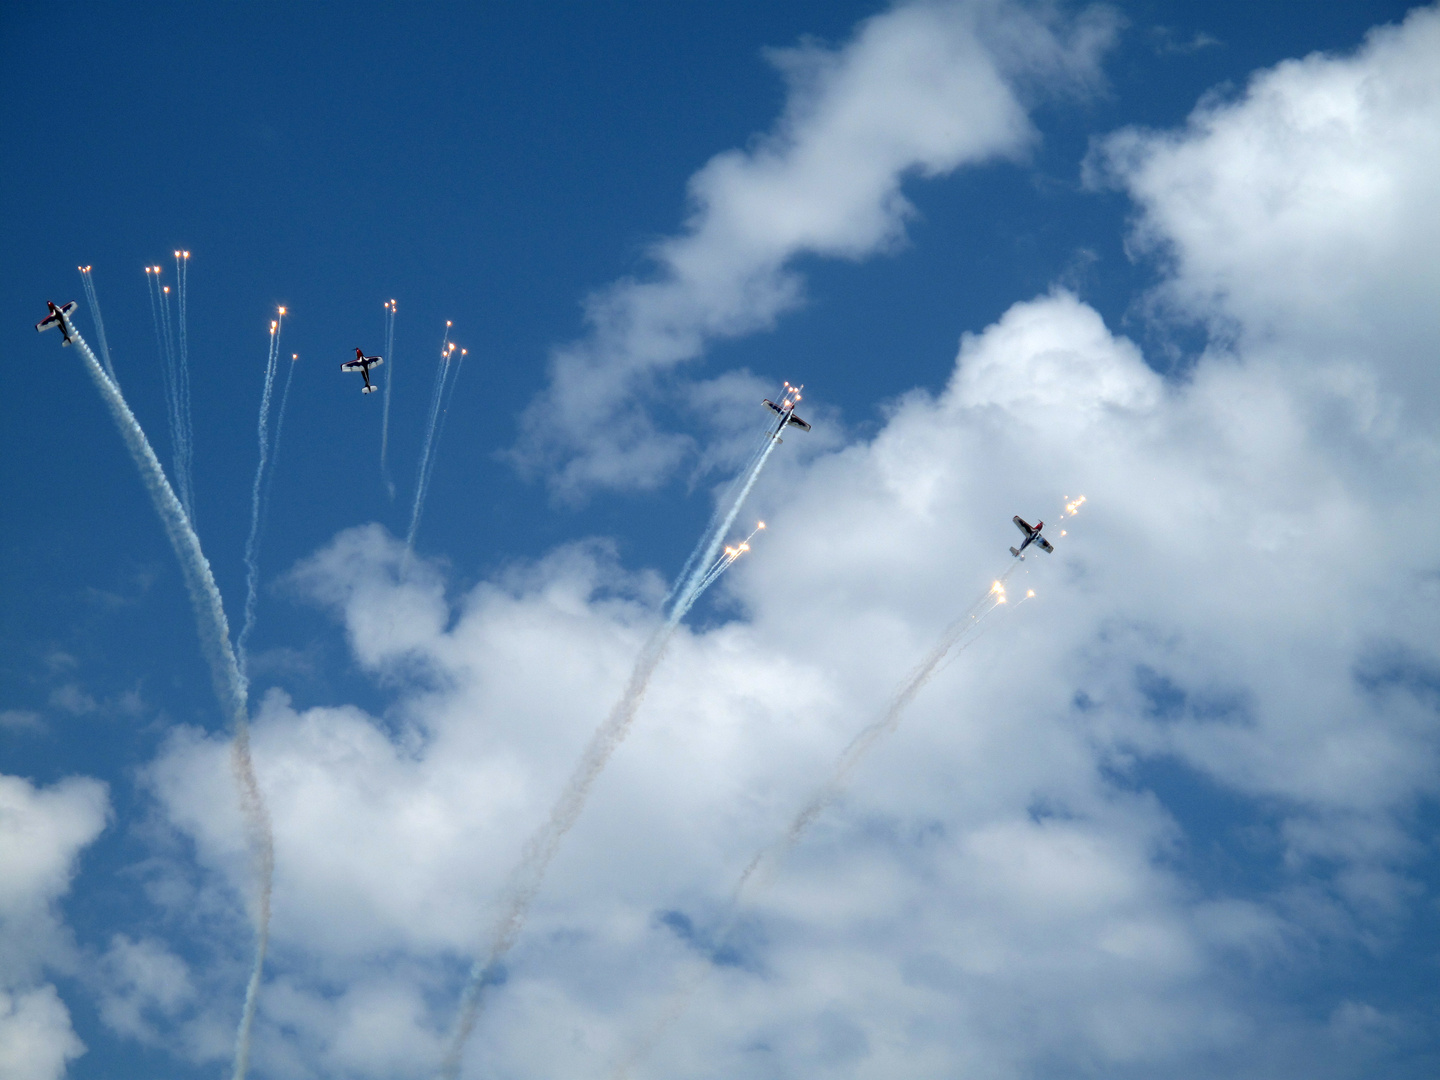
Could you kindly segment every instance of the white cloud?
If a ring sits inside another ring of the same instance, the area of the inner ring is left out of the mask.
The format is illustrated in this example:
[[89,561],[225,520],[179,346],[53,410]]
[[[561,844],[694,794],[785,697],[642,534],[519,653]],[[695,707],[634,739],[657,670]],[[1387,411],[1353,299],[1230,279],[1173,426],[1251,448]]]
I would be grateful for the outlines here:
[[[1280,1003],[1231,978],[1237,964],[1280,980],[1312,941],[1384,941],[1414,896],[1404,808],[1436,785],[1434,708],[1401,685],[1366,683],[1367,657],[1394,655],[1397,618],[1413,642],[1437,640],[1433,570],[1416,547],[1374,561],[1400,490],[1414,506],[1433,504],[1434,476],[1360,423],[1334,444],[1335,409],[1288,366],[1212,355],[1183,387],[1165,383],[1082,302],[1062,292],[1016,306],[985,333],[965,337],[949,388],[898,402],[878,437],[791,468],[761,549],[729,579],[743,619],[678,638],[646,702],[637,733],[616,759],[560,860],[474,1047],[475,1070],[568,1072],[617,1058],[658,1009],[748,856],[775,836],[851,734],[878,713],[898,676],[1005,561],[1012,512],[1047,516],[1066,494],[1090,497],[1055,556],[1026,563],[1038,595],[939,677],[750,911],[734,949],[653,1063],[657,1073],[851,1067],[868,1076],[955,1071],[1018,1077],[1057,1061],[1192,1076],[1195,1061],[1258,1054]],[[386,1059],[425,1072],[448,1017],[460,959],[478,946],[505,873],[619,688],[654,619],[655,581],[622,572],[602,545],[570,547],[448,605],[433,570],[401,579],[402,546],[373,527],[343,534],[296,576],[341,613],[360,662],[399,694],[383,721],[350,707],[294,710],[281,695],[266,699],[253,744],[277,830],[276,994],[266,997],[267,1048],[344,1073],[374,1054],[368,1011],[384,1000]],[[1192,835],[1147,765],[1175,760],[1253,810],[1277,887],[1229,894],[1188,876]],[[222,743],[179,736],[155,771],[158,793],[209,862],[243,888],[245,867]],[[1352,1065],[1387,1043],[1348,1044],[1325,1014],[1300,1027]],[[1388,479],[1378,492],[1363,465],[1378,458]],[[660,916],[676,909],[693,924],[685,936]]]
[[82,1054],[85,1048],[71,1028],[69,1014],[52,984],[14,994],[0,991],[0,1074],[10,1080],[56,1080],[64,1075],[66,1063]]
[[1180,311],[1241,335],[1247,348],[1273,347],[1305,365],[1353,364],[1382,379],[1392,393],[1423,384],[1429,394],[1436,390],[1435,342],[1440,339],[1440,271],[1433,254],[1440,242],[1440,209],[1434,197],[1440,157],[1440,14],[1434,6],[1413,10],[1402,25],[1378,28],[1352,56],[1313,55],[1259,72],[1238,98],[1203,102],[1179,132],[1123,131],[1102,142],[1091,176],[1105,174],[1128,191],[1140,209],[1135,240],[1140,247],[1157,251],[1174,265],[1161,296]]
[[162,942],[152,939],[137,941],[121,933],[113,937],[101,965],[104,975],[100,1009],[103,1022],[115,1032],[155,1045],[161,1041],[154,1022],[146,1012],[158,1013],[161,1019],[171,1020],[194,1000],[195,991],[187,965]]
[[109,811],[105,785],[89,778],[71,777],[42,789],[19,777],[0,775],[0,955],[5,958],[0,970],[0,985],[12,985],[33,978],[42,965],[65,953],[68,940],[52,906],[68,889],[78,853],[95,839],[105,826]]
[[1105,8],[1092,8],[1067,22],[1054,9],[991,0],[904,4],[862,23],[851,43],[834,50],[810,43],[769,53],[789,87],[786,109],[774,128],[746,149],[721,152],[689,180],[690,214],[684,232],[655,244],[649,254],[657,270],[650,278],[622,280],[592,298],[586,308],[590,334],[554,353],[550,388],[528,410],[516,459],[531,468],[553,467],[552,486],[562,495],[575,498],[594,488],[649,488],[663,480],[692,445],[686,436],[658,429],[643,408],[653,396],[645,386],[703,352],[707,341],[761,330],[802,299],[804,281],[789,264],[802,253],[855,260],[899,244],[912,209],[901,190],[906,178],[944,176],[962,165],[1021,156],[1037,139],[1023,100],[1037,88],[1073,90],[1099,82],[1098,60],[1112,38],[1114,18]]
[[[1428,100],[1416,55],[1440,55],[1427,11],[1348,58],[1314,58],[1258,76],[1247,95],[1173,135],[1130,134],[1111,144],[1111,165],[1140,201],[1147,236],[1176,257],[1167,301],[1184,316],[1223,321],[1228,335],[1181,380],[1164,380],[1090,308],[1063,290],[1016,305],[983,333],[964,335],[949,385],[895,401],[877,435],[802,460],[782,453],[757,497],[768,535],[724,582],[735,620],[678,634],[639,717],[559,859],[471,1049],[472,1075],[591,1074],[620,1058],[699,963],[712,969],[686,1017],[645,1066],[648,1075],[1122,1075],[1304,1077],[1379,1074],[1419,1036],[1383,1002],[1326,980],[1362,950],[1382,959],[1403,947],[1406,919],[1424,902],[1411,809],[1440,787],[1440,571],[1426,538],[1440,533],[1434,381],[1417,377],[1398,401],[1404,343],[1433,317],[1374,283],[1390,253],[1428,281],[1440,258],[1382,229],[1349,234],[1355,272],[1325,293],[1306,266],[1281,282],[1266,275],[1301,252],[1329,258],[1330,231],[1380,215],[1394,190],[1439,181],[1426,141],[1374,157],[1368,136],[1337,145],[1333,123],[1295,123],[1297,101],[1354,91],[1396,113]],[[344,532],[297,571],[295,580],[342,620],[358,664],[394,697],[384,717],[346,705],[297,709],[280,693],[265,698],[253,752],[276,826],[275,968],[262,1001],[261,1057],[274,1075],[428,1074],[506,873],[622,685],[664,590],[653,575],[626,571],[603,543],[570,545],[448,600],[443,576],[375,527]],[[851,736],[881,711],[900,676],[1006,563],[1013,513],[1045,517],[1058,552],[1031,557],[1015,584],[1038,592],[935,679],[722,943],[715,938],[728,891],[752,853],[775,838]],[[195,841],[211,894],[242,897],[248,870],[222,741],[180,731],[150,773],[165,814]],[[1279,132],[1289,151],[1244,159],[1268,201],[1241,227],[1229,200],[1180,184],[1166,163],[1190,160],[1199,174]],[[1078,519],[1054,520],[1063,497],[1089,496]],[[1206,873],[1214,850],[1242,867],[1230,877]],[[1371,185],[1344,180],[1359,163],[1384,175]],[[883,238],[878,218],[838,237]],[[1305,219],[1317,191],[1329,212]]]
[[39,981],[46,966],[71,971],[75,968],[74,946],[54,904],[69,888],[77,855],[104,830],[109,811],[106,787],[93,779],[72,777],[43,789],[22,778],[0,775],[0,1075],[18,1080],[51,1080],[64,1074],[65,1064],[86,1049],[71,1028],[69,1013],[53,985]]

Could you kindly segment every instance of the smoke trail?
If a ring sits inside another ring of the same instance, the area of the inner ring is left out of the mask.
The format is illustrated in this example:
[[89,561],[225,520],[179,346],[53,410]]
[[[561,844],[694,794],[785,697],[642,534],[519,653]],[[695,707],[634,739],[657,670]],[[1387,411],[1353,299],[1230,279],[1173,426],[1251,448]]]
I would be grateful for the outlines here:
[[[173,407],[175,396],[172,389],[173,371],[167,353],[167,345],[162,323],[161,306],[162,295],[159,280],[161,266],[146,266],[147,283],[151,300],[152,320],[156,338],[157,350],[161,365],[162,380],[166,405],[166,418],[173,451],[178,444],[177,420]],[[177,468],[176,484],[180,484]]]
[[262,504],[268,512],[269,490],[273,482],[285,417],[288,409],[288,402],[295,369],[298,365],[298,354],[292,354],[292,361],[287,371],[287,376],[283,387],[280,405],[277,414],[271,452],[271,465],[267,483],[266,494]]
[[[794,817],[780,840],[756,853],[739,876],[726,905],[716,940],[722,943],[733,931],[744,894],[763,866],[778,867],[818,817],[842,792],[855,770],[881,739],[895,730],[906,708],[940,669],[947,658],[953,659],[977,640],[983,632],[980,628],[987,616],[1007,603],[1004,585],[1019,564],[1012,564],[974,604],[946,628],[933,648],[899,686],[884,714],[854,737],[841,754],[827,779]],[[683,1016],[689,1002],[710,971],[710,965],[698,966],[682,983],[648,1033],[631,1050],[612,1073],[612,1080],[625,1080],[654,1049],[666,1032]]]
[[450,369],[450,361],[456,347],[449,339],[448,334],[452,323],[447,321],[445,334],[442,343],[441,357],[433,387],[417,474],[416,489],[406,541],[407,552],[413,550],[414,542],[428,487],[432,450],[446,382]]
[[390,412],[391,390],[394,374],[394,353],[393,348],[396,301],[393,299],[384,305],[386,313],[385,322],[385,363],[392,366],[390,372],[387,376],[382,411],[382,435],[380,455],[380,464],[382,479],[386,487],[388,497],[393,502],[395,495],[395,486],[390,476],[387,465],[388,431]]
[[674,601],[667,617],[642,648],[622,696],[590,740],[545,824],[527,841],[506,890],[502,916],[494,930],[486,960],[474,964],[463,993],[456,1029],[441,1065],[440,1074],[445,1080],[458,1078],[463,1049],[479,1018],[484,988],[494,982],[502,962],[515,943],[551,863],[568,831],[575,824],[599,775],[628,734],[655,671],[679,623],[719,575],[713,572],[718,565],[722,571],[731,564],[718,555],[720,545],[778,442],[775,429],[767,433],[765,446],[755,455],[719,525],[708,528],[688,558],[676,587],[672,591]]
[[188,360],[188,251],[175,251],[178,301],[178,348],[176,358],[176,382],[177,400],[176,409],[178,416],[184,467],[177,467],[177,474],[182,484],[183,502],[190,517],[194,522],[193,436],[190,379]]
[[764,521],[757,523],[756,527],[750,534],[733,546],[726,546],[701,581],[698,592],[702,594],[742,556],[750,550],[750,542],[758,532],[766,528]]
[[712,525],[695,549],[699,556],[686,561],[690,568],[688,577],[683,577],[683,582],[674,592],[675,609],[683,609],[682,614],[692,606],[708,584],[705,579],[718,556],[724,539],[778,443],[774,432],[767,434],[766,442],[754,459],[728,510],[720,520]]
[[88,303],[96,329],[100,347],[100,353],[106,373],[111,380],[118,385],[118,380],[113,367],[98,299],[91,275],[92,267],[88,265],[79,268]]
[[160,284],[161,267],[157,265],[146,269],[152,305],[152,316],[162,368],[162,378],[167,406],[167,418],[174,462],[175,488],[188,519],[193,523],[194,511],[190,487],[189,455],[186,420],[182,415],[179,380],[169,306],[170,288]]
[[758,444],[744,467],[734,478],[723,496],[716,501],[716,505],[700,541],[691,551],[663,601],[669,604],[677,597],[683,586],[692,580],[692,572],[704,552],[712,547],[711,541],[725,535],[724,518],[728,513],[732,522],[740,504],[736,498],[757,473],[757,465],[763,467],[762,458],[766,457],[775,444],[775,436],[782,425],[776,424],[769,427],[766,440]]
[[[418,530],[419,515],[423,510],[423,502],[427,495],[438,454],[438,448],[442,439],[450,404],[452,400],[467,351],[460,348],[459,358],[454,360],[449,375],[448,389],[443,392],[443,403],[438,412],[438,417],[432,422],[433,432],[432,444],[428,453],[423,472],[415,517],[412,523],[412,530]],[[413,531],[409,541],[413,547]]]
[[178,360],[171,306],[171,286],[162,286],[160,298],[160,309],[164,338],[165,363],[169,374],[168,384],[175,464],[175,483],[180,500],[193,526],[195,518],[191,474],[190,428],[188,410],[187,380],[182,373]]
[[143,431],[114,381],[110,380],[86,342],[72,326],[70,334],[135,463],[176,554],[194,610],[202,651],[210,668],[215,691],[224,713],[228,713],[233,730],[231,763],[239,788],[240,803],[258,886],[254,915],[256,927],[256,953],[238,1029],[232,1080],[244,1080],[248,1065],[251,1033],[268,942],[274,863],[273,837],[268,812],[254,772],[249,745],[248,705],[245,686],[231,643],[222,598],[198,538]]
[[241,676],[248,692],[248,664],[247,645],[254,623],[259,578],[258,547],[262,517],[262,509],[265,473],[270,445],[268,427],[274,379],[278,360],[282,321],[286,310],[282,307],[270,327],[270,341],[257,426],[258,444],[258,461],[252,488],[252,514],[244,555],[246,570],[246,597],[244,606],[242,627],[236,641],[236,648]]
[[298,365],[298,354],[292,354],[292,361],[288,368],[276,417],[274,433],[272,438],[269,467],[265,482],[265,490],[262,496],[259,534],[263,536],[268,517],[268,508],[270,504],[270,493],[272,489],[277,468],[279,451],[284,421],[288,408],[288,400],[295,370]]
[[[982,597],[963,615],[950,624],[930,652],[910,674],[896,693],[884,715],[859,733],[843,751],[829,779],[795,817],[781,842],[767,852],[773,861],[779,862],[787,855],[822,811],[840,795],[854,771],[878,741],[895,730],[904,711],[933,676],[952,650],[962,651],[980,637],[979,628],[987,616],[1007,603],[1004,584],[1019,564],[1011,565]],[[740,879],[735,894],[737,899],[767,854],[762,852],[752,862]]]

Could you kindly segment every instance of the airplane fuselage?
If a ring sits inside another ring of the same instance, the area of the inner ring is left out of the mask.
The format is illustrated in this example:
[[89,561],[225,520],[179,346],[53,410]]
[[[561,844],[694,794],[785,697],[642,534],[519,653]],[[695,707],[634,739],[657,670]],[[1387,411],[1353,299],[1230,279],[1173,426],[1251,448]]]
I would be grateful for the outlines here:
[[799,400],[798,387],[792,388],[786,383],[786,393],[780,405],[768,399],[763,399],[763,404],[779,416],[779,421],[771,435],[776,441],[781,441],[780,434],[787,426],[794,425],[806,431],[811,431],[811,425],[796,415],[794,409]]
[[377,388],[371,382],[369,375],[369,369],[373,366],[377,366],[383,363],[383,358],[379,356],[366,356],[358,346],[355,350],[356,355],[355,359],[342,364],[342,370],[351,371],[360,371],[364,380],[364,385],[361,392],[367,394],[374,392]]
[[37,331],[43,331],[55,326],[60,327],[64,346],[72,343],[72,328],[68,322],[68,316],[78,307],[73,301],[65,305],[58,305],[51,301],[46,301],[50,313],[36,325]]
[[1017,515],[1013,519],[1015,525],[1022,532],[1024,539],[1018,548],[1012,547],[1008,550],[1017,558],[1024,558],[1023,554],[1032,544],[1036,544],[1042,550],[1048,553],[1054,549],[1042,536],[1044,524],[1043,520],[1031,526]]

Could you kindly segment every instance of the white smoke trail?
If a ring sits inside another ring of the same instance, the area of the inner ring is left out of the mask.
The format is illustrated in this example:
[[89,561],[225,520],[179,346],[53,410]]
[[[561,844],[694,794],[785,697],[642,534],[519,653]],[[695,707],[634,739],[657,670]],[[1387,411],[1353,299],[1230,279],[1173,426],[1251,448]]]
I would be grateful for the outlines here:
[[[419,515],[423,510],[423,502],[427,496],[447,418],[449,409],[467,352],[464,348],[459,350],[459,358],[454,360],[448,373],[448,388],[442,392],[443,402],[439,410],[437,419],[433,423],[433,436],[424,467],[418,509],[412,525],[412,530],[418,530]],[[413,533],[409,541],[413,545]]]
[[769,427],[767,439],[758,444],[742,470],[738,472],[723,496],[716,501],[716,506],[707,524],[701,540],[690,553],[665,598],[665,604],[671,603],[684,585],[691,581],[691,572],[705,551],[711,547],[710,539],[725,535],[722,526],[724,516],[733,510],[738,514],[738,504],[736,497],[756,473],[756,467],[762,457],[767,456],[775,441],[774,437],[780,424]]
[[79,268],[89,307],[96,328],[100,349],[100,353],[106,373],[110,379],[118,385],[118,379],[114,370],[109,350],[99,303],[92,277],[92,267],[88,265]]
[[193,429],[188,351],[188,251],[175,251],[176,261],[178,309],[178,348],[176,358],[176,376],[177,406],[183,454],[183,468],[177,468],[177,473],[182,473],[182,500],[193,523],[195,519],[193,467]]
[[396,301],[393,299],[384,305],[386,313],[385,322],[385,363],[390,366],[390,371],[387,375],[382,412],[382,435],[380,455],[380,464],[382,479],[386,487],[388,497],[393,502],[395,495],[395,486],[388,471],[387,458],[391,392],[394,376],[394,353],[393,348]]
[[265,505],[268,509],[268,495],[269,487],[273,482],[285,417],[288,410],[288,401],[295,370],[298,365],[298,354],[292,354],[292,360],[287,371],[287,375],[282,392],[281,401],[277,414],[271,452],[271,466],[267,486],[267,493],[265,499]]
[[756,528],[747,536],[733,546],[726,546],[701,581],[698,592],[701,595],[741,557],[750,550],[750,542],[758,532],[766,528],[764,521],[757,523]]
[[176,469],[176,485],[181,489],[179,495],[184,506],[183,485],[180,479],[178,467],[179,462],[177,450],[181,437],[178,431],[178,418],[174,407],[176,399],[173,387],[174,372],[167,350],[167,342],[162,320],[161,305],[163,297],[160,284],[161,266],[146,266],[147,281],[151,301],[152,317],[161,369],[166,408],[167,428],[169,432]]
[[172,448],[175,489],[189,520],[194,523],[194,509],[191,497],[187,424],[188,414],[182,413],[181,394],[169,305],[170,288],[160,284],[161,266],[146,266],[147,281],[150,291],[153,320],[162,369],[162,377],[167,407],[167,420]]
[[407,552],[413,550],[414,542],[428,487],[430,464],[436,428],[444,395],[445,384],[450,370],[450,362],[456,347],[448,338],[452,323],[447,321],[445,334],[442,343],[441,357],[433,387],[417,474],[416,489],[406,541]]
[[768,433],[765,444],[755,457],[727,512],[713,524],[697,546],[698,557],[688,561],[689,574],[674,592],[675,609],[683,608],[682,615],[694,604],[708,584],[705,580],[719,553],[724,539],[778,443],[775,432]]
[[717,557],[720,545],[778,442],[773,431],[767,433],[765,446],[754,456],[734,498],[723,516],[703,534],[685,565],[680,582],[672,591],[674,600],[667,618],[643,646],[621,697],[591,739],[545,824],[526,842],[520,861],[509,879],[502,915],[494,930],[485,962],[475,962],[464,990],[456,1028],[439,1070],[445,1080],[458,1078],[464,1046],[479,1019],[484,989],[494,981],[502,962],[517,940],[527,915],[566,834],[575,824],[599,775],[628,734],[655,671],[679,623],[719,575],[712,571],[723,562],[722,572],[731,563]]
[[268,942],[274,863],[273,836],[267,810],[253,768],[249,744],[248,706],[245,685],[230,641],[228,624],[219,590],[197,536],[156,455],[116,383],[107,376],[85,340],[72,327],[71,336],[99,392],[106,403],[137,468],[178,559],[195,614],[202,651],[210,668],[214,690],[233,728],[231,763],[238,783],[241,809],[258,884],[255,912],[256,953],[238,1029],[232,1080],[243,1080],[248,1069],[251,1033]]
[[[855,770],[880,740],[895,730],[906,708],[942,667],[942,662],[957,656],[982,636],[981,627],[987,617],[1007,603],[1005,583],[1020,564],[1012,564],[970,608],[947,627],[933,648],[899,686],[884,714],[854,737],[841,754],[828,778],[795,816],[780,840],[756,853],[739,876],[724,910],[715,939],[721,945],[733,930],[745,893],[763,866],[778,867],[822,812],[840,796]],[[638,1041],[612,1074],[612,1080],[626,1080],[651,1053],[668,1030],[683,1016],[688,1004],[710,971],[710,964],[697,965],[688,978],[684,979],[644,1038]]]
[[298,354],[292,354],[292,361],[288,367],[280,402],[277,412],[274,433],[272,438],[269,467],[265,483],[265,491],[262,497],[259,534],[263,537],[264,531],[268,517],[268,509],[279,458],[279,451],[284,422],[288,407],[288,401],[295,370],[298,365]]
[[246,597],[244,606],[242,627],[236,641],[236,648],[241,676],[248,692],[248,639],[253,629],[259,580],[258,547],[260,534],[265,473],[270,447],[268,424],[271,406],[273,384],[277,366],[282,325],[285,309],[280,307],[278,317],[270,323],[270,341],[257,426],[258,444],[258,460],[252,488],[252,514],[244,555],[246,570]]
[[191,439],[188,404],[187,379],[179,364],[171,306],[172,296],[170,286],[161,286],[160,302],[166,362],[169,378],[168,384],[174,446],[175,482],[177,493],[193,526],[195,515],[191,477]]

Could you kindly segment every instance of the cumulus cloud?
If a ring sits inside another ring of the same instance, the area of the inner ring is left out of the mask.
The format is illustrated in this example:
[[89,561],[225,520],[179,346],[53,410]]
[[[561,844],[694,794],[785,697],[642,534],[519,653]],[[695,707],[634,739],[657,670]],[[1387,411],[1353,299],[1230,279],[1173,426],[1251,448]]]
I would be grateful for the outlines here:
[[77,964],[73,942],[56,908],[56,901],[68,891],[79,852],[93,841],[104,828],[110,811],[105,786],[89,778],[72,777],[44,789],[22,778],[0,775],[0,1074],[20,1080],[51,1080],[64,1074],[66,1062],[80,1055],[85,1049],[71,1027],[69,1012],[53,985],[41,981],[46,967],[72,972]]
[[54,986],[47,985],[17,994],[0,991],[0,1074],[15,1080],[55,1080],[64,1075],[66,1063],[84,1052],[84,1047],[71,1027],[69,1014]]
[[1247,349],[1278,348],[1303,365],[1347,364],[1381,379],[1392,393],[1418,384],[1435,391],[1434,343],[1440,336],[1440,271],[1433,254],[1440,242],[1440,210],[1433,195],[1440,159],[1440,12],[1432,5],[1412,12],[1402,25],[1376,28],[1352,56],[1312,55],[1257,73],[1239,96],[1203,101],[1183,129],[1167,132],[1127,129],[1101,142],[1090,164],[1092,181],[1108,178],[1132,195],[1139,212],[1134,239],[1138,249],[1158,253],[1170,267],[1159,297],[1173,309],[1242,339]]
[[[1413,58],[1440,55],[1430,10],[1345,57],[1313,57],[1260,74],[1238,100],[1205,106],[1183,132],[1121,134],[1096,153],[1137,200],[1140,236],[1171,259],[1160,312],[1203,322],[1214,337],[1183,379],[1163,379],[1097,312],[1063,289],[1017,303],[989,328],[962,336],[949,384],[894,401],[874,437],[783,462],[784,498],[759,490],[767,541],[721,583],[736,618],[678,634],[628,741],[560,857],[470,1049],[468,1075],[588,1075],[621,1058],[698,964],[711,975],[679,1028],[642,1067],[648,1075],[1355,1076],[1408,1067],[1434,1030],[1343,976],[1362,954],[1387,964],[1404,953],[1406,922],[1430,902],[1417,869],[1434,859],[1412,813],[1440,788],[1440,567],[1426,538],[1440,531],[1436,384],[1420,374],[1400,387],[1409,339],[1434,316],[1371,280],[1393,281],[1391,257],[1433,276],[1437,257],[1389,229],[1348,231],[1351,274],[1269,276],[1295,258],[1330,259],[1336,231],[1389,214],[1395,191],[1440,187],[1426,137],[1375,157],[1373,131],[1391,113],[1422,115],[1432,77]],[[508,872],[659,618],[660,581],[622,566],[605,542],[568,545],[453,597],[440,567],[404,560],[402,543],[375,527],[343,532],[292,576],[343,625],[357,664],[390,695],[382,715],[349,704],[300,708],[278,691],[266,697],[253,732],[256,767],[276,817],[276,969],[263,1000],[256,1059],[278,1075],[427,1075],[439,1054],[459,988]],[[755,851],[769,844],[944,626],[1007,565],[1012,513],[1045,517],[1058,552],[1031,557],[1013,584],[1037,591],[937,678],[722,941],[724,897]],[[195,843],[207,893],[236,905],[248,878],[222,741],[182,729],[150,771],[163,813]],[[1248,218],[1223,196],[1225,154],[1244,152],[1257,191]],[[1343,124],[1310,122],[1297,102],[1344,102],[1388,102]],[[821,66],[844,73],[881,20]],[[1079,518],[1056,520],[1064,497],[1089,496]],[[883,241],[882,214],[854,244]],[[881,19],[933,17],[935,9],[904,8]]]
[[[682,1034],[660,1045],[656,1073],[852,1067],[879,1075],[961,1069],[1004,1077],[1083,1058],[1114,1074],[1245,1059],[1285,1026],[1281,1006],[1234,977],[1248,967],[1280,981],[1300,951],[1334,935],[1384,941],[1413,895],[1404,807],[1436,786],[1434,703],[1401,682],[1360,675],[1397,649],[1396,617],[1420,640],[1436,640],[1433,567],[1414,548],[1367,560],[1390,515],[1389,491],[1432,492],[1433,476],[1360,424],[1336,446],[1333,415],[1287,366],[1215,354],[1182,386],[1165,382],[1087,306],[1062,291],[1014,306],[995,326],[963,340],[949,387],[898,402],[880,435],[805,464],[770,511],[765,555],[737,566],[729,587],[744,619],[680,636],[628,744],[560,862],[472,1054],[474,1070],[575,1071],[618,1056],[689,963],[716,968]],[[255,726],[256,761],[277,817],[277,947],[285,993],[267,998],[269,1040],[300,1023],[316,1059],[337,1073],[366,1058],[362,1019],[385,985],[387,1049],[421,1075],[448,1018],[444,1005],[510,866],[657,617],[653,583],[622,571],[602,545],[570,547],[447,605],[438,576],[401,577],[402,544],[373,528],[344,533],[298,575],[339,612],[364,666],[402,690],[386,718],[348,707],[297,710],[272,694]],[[926,689],[903,727],[751,911],[734,941],[699,948],[708,920],[752,852],[771,841],[850,735],[878,713],[898,675],[1005,561],[1011,512],[1045,515],[1082,490],[1090,499],[1052,560],[1036,556],[1029,580],[1040,594]],[[1196,836],[1157,768],[1199,777],[1252,809],[1267,888],[1216,889],[1189,875]],[[217,796],[227,782],[222,744],[195,735],[177,739],[157,771],[161,798],[237,888],[244,872],[239,827]],[[1355,1063],[1393,1043],[1349,1041],[1328,1014],[1290,1022],[1293,1043]],[[1384,459],[1389,487],[1376,492],[1353,457]]]
[[529,469],[552,469],[551,486],[567,498],[598,488],[649,488],[662,481],[691,446],[689,437],[657,428],[646,411],[646,385],[702,353],[708,341],[762,330],[803,298],[803,280],[791,264],[801,254],[857,259],[897,246],[913,210],[901,191],[906,178],[943,176],[966,164],[1021,156],[1037,138],[1025,107],[1038,93],[1083,89],[1098,83],[1100,58],[1113,36],[1114,16],[1099,6],[1064,20],[1055,8],[988,0],[904,4],[862,23],[851,42],[834,50],[812,42],[768,53],[788,85],[787,107],[775,126],[746,149],[721,152],[690,178],[688,219],[682,233],[654,244],[648,255],[655,268],[648,276],[620,281],[589,299],[587,336],[554,352],[550,387],[527,411],[516,459]]
[[146,1016],[148,1012],[158,1013],[161,1020],[172,1019],[193,1000],[195,993],[187,965],[162,942],[152,939],[136,941],[125,934],[114,935],[103,961],[104,977],[101,1004],[101,1019],[112,1030],[150,1044],[159,1043],[155,1021]]

